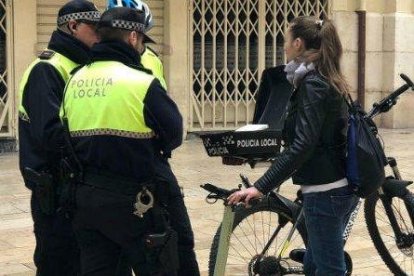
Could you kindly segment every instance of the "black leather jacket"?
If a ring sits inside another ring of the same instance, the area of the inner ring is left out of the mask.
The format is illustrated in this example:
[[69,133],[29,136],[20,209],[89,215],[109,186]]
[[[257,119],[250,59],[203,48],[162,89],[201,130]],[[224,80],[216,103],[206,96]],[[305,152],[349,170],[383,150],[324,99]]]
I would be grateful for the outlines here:
[[347,131],[347,120],[348,116],[347,107],[344,97],[334,89],[316,72],[312,71],[305,76],[298,88],[294,90],[289,102],[284,128],[284,139],[286,146],[284,150],[276,159],[268,171],[253,185],[260,191],[265,194],[273,189],[292,176],[293,183],[303,185],[317,185],[330,183],[345,178],[346,135]]

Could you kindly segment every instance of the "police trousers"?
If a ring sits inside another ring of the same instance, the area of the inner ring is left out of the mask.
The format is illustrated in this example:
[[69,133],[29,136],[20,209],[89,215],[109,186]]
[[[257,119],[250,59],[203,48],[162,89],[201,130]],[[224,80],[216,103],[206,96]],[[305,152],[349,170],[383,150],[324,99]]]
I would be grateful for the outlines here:
[[135,273],[141,276],[160,275],[156,261],[148,257],[147,250],[144,241],[144,237],[152,231],[152,218],[146,214],[141,218],[133,214],[135,200],[135,196],[120,195],[121,194],[87,185],[78,185],[76,193],[76,209],[73,223],[81,254],[81,275],[111,276],[115,275],[122,252]]
[[36,189],[34,188],[32,193],[31,202],[31,211],[34,224],[34,232],[36,241],[36,245],[34,255],[34,262],[37,268],[36,276],[54,276],[58,275],[67,276],[73,276],[78,275],[79,269],[79,251],[72,226],[72,221],[60,213],[50,215],[46,215],[41,209],[38,197],[36,194]]
[[[160,162],[156,169],[156,173],[159,180],[162,185],[160,188],[161,192],[168,195],[167,205],[166,208],[170,217],[170,225],[178,233],[178,245],[179,269],[176,275],[183,276],[196,276],[200,275],[198,264],[194,248],[194,235],[192,229],[191,224],[180,187],[179,187],[178,182],[167,161],[159,159]],[[128,263],[126,256],[122,255],[118,267],[116,276],[127,276],[131,275],[131,269]]]

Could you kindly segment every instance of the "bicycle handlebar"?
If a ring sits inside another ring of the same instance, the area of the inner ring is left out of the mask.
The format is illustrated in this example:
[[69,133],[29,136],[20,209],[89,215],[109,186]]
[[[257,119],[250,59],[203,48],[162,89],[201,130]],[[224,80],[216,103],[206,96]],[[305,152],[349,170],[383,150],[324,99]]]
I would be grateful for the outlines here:
[[384,113],[390,110],[392,106],[396,104],[396,98],[406,91],[410,88],[414,91],[414,84],[408,76],[404,74],[400,74],[400,76],[406,83],[400,87],[378,103],[374,103],[373,108],[367,113],[367,117],[369,118],[373,118],[374,117],[380,113]]
[[407,75],[403,74],[400,74],[400,77],[414,90],[414,84]]
[[221,188],[209,183],[208,183],[199,186],[209,192],[212,195],[214,195],[221,199],[224,198],[226,198],[231,195],[234,191],[238,190],[239,189],[229,190]]
[[[237,191],[240,191],[241,185],[236,189],[229,190],[221,188],[209,183],[205,183],[207,184],[201,185],[199,186],[210,193],[207,195],[207,199],[214,199],[213,203],[214,203],[219,199],[223,200],[223,201],[227,202],[227,198],[233,193]],[[258,203],[261,199],[250,199],[249,204],[253,205]]]
[[[225,199],[232,194],[232,193],[241,189],[241,185],[239,185],[238,189],[227,190],[222,188],[220,188],[212,184],[208,183],[199,186],[202,188],[209,192],[210,192],[210,198],[217,198],[221,199],[225,198]],[[240,174],[240,177],[245,188],[247,189],[253,186],[250,182],[247,176]]]

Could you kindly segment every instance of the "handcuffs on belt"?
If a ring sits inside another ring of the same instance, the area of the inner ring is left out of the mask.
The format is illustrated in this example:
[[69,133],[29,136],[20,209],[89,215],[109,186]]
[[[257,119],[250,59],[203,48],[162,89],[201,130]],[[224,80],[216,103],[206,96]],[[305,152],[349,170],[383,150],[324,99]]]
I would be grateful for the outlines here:
[[144,188],[138,193],[136,197],[136,201],[134,205],[135,210],[133,214],[141,218],[142,218],[145,213],[154,206],[154,197],[151,191],[149,191],[146,187],[142,187]]

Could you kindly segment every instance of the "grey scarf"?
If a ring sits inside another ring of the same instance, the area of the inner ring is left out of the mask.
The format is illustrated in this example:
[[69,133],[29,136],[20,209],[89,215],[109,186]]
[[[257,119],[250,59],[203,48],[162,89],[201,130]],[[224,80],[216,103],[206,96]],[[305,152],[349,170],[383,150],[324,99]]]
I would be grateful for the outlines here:
[[315,67],[313,63],[306,64],[303,62],[301,63],[296,60],[292,60],[287,64],[286,65],[284,70],[286,73],[287,80],[296,88],[297,88],[305,75],[309,72],[315,70]]

